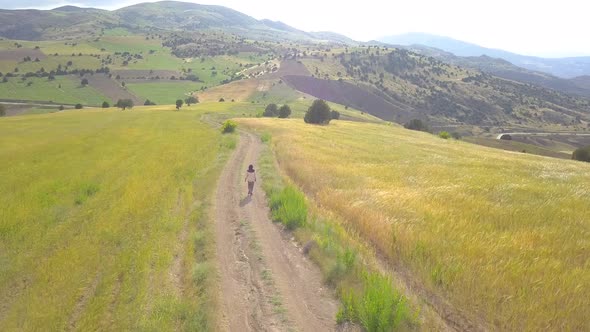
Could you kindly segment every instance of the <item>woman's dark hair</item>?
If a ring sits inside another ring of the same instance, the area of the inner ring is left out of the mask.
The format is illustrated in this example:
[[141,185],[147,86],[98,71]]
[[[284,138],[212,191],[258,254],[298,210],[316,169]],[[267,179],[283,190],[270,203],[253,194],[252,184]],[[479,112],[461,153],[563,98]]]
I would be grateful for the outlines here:
[[253,165],[249,165],[248,170],[249,171],[254,171]]

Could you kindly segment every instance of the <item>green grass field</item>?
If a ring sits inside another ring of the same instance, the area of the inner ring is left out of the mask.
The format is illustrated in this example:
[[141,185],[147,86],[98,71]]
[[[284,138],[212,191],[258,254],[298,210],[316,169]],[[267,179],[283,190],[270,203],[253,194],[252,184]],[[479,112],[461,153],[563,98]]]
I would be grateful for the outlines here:
[[[101,53],[100,48],[98,48],[85,41],[80,40],[75,42],[69,41],[26,41],[18,40],[18,41],[3,39],[5,40],[0,40],[0,49],[17,49],[15,42],[19,43],[24,48],[28,48],[32,49],[38,46],[43,53],[47,55],[51,55],[57,53],[60,55],[67,55],[75,52],[76,54],[80,53],[87,54],[97,54]],[[71,44],[76,43],[76,46]]]
[[106,52],[110,53],[119,52],[142,53],[146,54],[151,50],[161,51],[165,49],[161,45],[161,41],[154,39],[146,40],[144,35],[124,35],[121,34],[117,35],[109,35],[102,37],[99,41],[95,41],[89,44],[98,49],[105,49]]
[[3,202],[0,216],[0,331],[70,330],[204,330],[212,328],[214,311],[214,294],[209,286],[212,281],[207,210],[208,198],[229,147],[235,145],[234,136],[224,136],[199,120],[203,113],[196,110],[175,112],[173,106],[135,108],[131,111],[102,110],[70,111],[53,114],[0,119],[0,159],[4,161],[0,173],[0,196]]
[[239,124],[271,134],[273,146],[282,170],[308,193],[321,208],[343,220],[347,228],[375,247],[388,261],[409,267],[428,289],[440,294],[474,320],[487,322],[492,330],[588,330],[587,309],[590,305],[590,232],[590,165],[586,163],[542,157],[493,149],[453,140],[444,140],[433,135],[406,130],[396,126],[336,121],[327,126],[305,125],[302,120],[240,119]]
[[132,93],[144,99],[148,99],[160,105],[174,104],[177,99],[181,99],[184,100],[192,92],[199,90],[202,84],[188,81],[178,81],[176,82],[164,82],[132,83],[128,83],[126,86]]
[[[56,103],[73,104],[80,103],[86,106],[91,105],[100,105],[104,101],[109,101],[110,99],[100,93],[100,92],[89,86],[81,87],[79,79],[69,76],[56,76],[55,80],[49,82],[47,78],[27,78],[24,82],[19,78],[10,78],[8,82],[0,83],[0,99],[47,101]],[[32,86],[28,86],[28,82],[32,82]]]
[[0,72],[4,73],[13,72],[15,68],[18,68],[18,74],[24,74],[30,72],[36,72],[42,68],[47,72],[57,69],[60,64],[62,68],[66,68],[69,61],[71,61],[72,65],[68,67],[68,70],[81,69],[97,69],[101,67],[100,59],[90,56],[73,56],[70,54],[67,55],[49,56],[38,62],[32,61],[23,62],[22,59],[15,61],[5,61],[7,60],[0,61]]

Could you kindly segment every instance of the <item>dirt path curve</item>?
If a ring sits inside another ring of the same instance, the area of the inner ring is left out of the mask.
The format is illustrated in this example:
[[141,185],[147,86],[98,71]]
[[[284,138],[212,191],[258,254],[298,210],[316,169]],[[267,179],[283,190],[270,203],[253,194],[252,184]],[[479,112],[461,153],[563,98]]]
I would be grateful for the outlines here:
[[265,196],[261,188],[262,181],[259,176],[253,197],[248,199],[246,195],[247,190],[243,178],[248,164],[252,164],[256,167],[262,143],[256,136],[242,132],[239,144],[222,172],[215,197],[215,220],[217,258],[219,264],[222,319],[220,328],[229,331],[283,331],[287,330],[308,331],[329,331],[336,330],[335,317],[338,305],[330,290],[323,285],[320,271],[304,255],[288,234],[271,222]]

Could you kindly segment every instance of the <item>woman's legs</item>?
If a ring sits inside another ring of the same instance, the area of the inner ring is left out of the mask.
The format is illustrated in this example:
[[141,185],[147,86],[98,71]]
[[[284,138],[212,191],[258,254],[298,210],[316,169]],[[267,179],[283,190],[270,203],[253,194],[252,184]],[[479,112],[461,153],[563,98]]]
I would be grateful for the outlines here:
[[248,194],[251,195],[253,194],[254,182],[248,182]]

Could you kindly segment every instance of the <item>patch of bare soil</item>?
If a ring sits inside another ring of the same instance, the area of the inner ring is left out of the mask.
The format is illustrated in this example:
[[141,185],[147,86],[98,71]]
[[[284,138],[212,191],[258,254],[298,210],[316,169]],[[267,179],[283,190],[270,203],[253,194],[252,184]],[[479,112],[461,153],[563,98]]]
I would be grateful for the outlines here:
[[0,50],[0,61],[16,61],[21,62],[26,57],[30,57],[33,61],[37,58],[41,60],[47,57],[46,55],[38,49],[28,49],[18,48],[20,49],[6,50]]
[[417,116],[415,112],[402,103],[394,100],[386,99],[378,95],[374,91],[369,88],[356,85],[345,81],[341,82],[333,80],[326,80],[315,78],[310,76],[294,75],[285,75],[281,77],[288,85],[297,90],[315,97],[344,105],[351,106],[384,120],[389,121],[395,118],[397,122],[405,122]]
[[96,89],[115,102],[119,99],[132,99],[135,105],[143,105],[144,101],[123,87],[122,87],[120,83],[104,74],[95,74],[93,75],[88,75],[84,76],[89,80],[89,85]]

